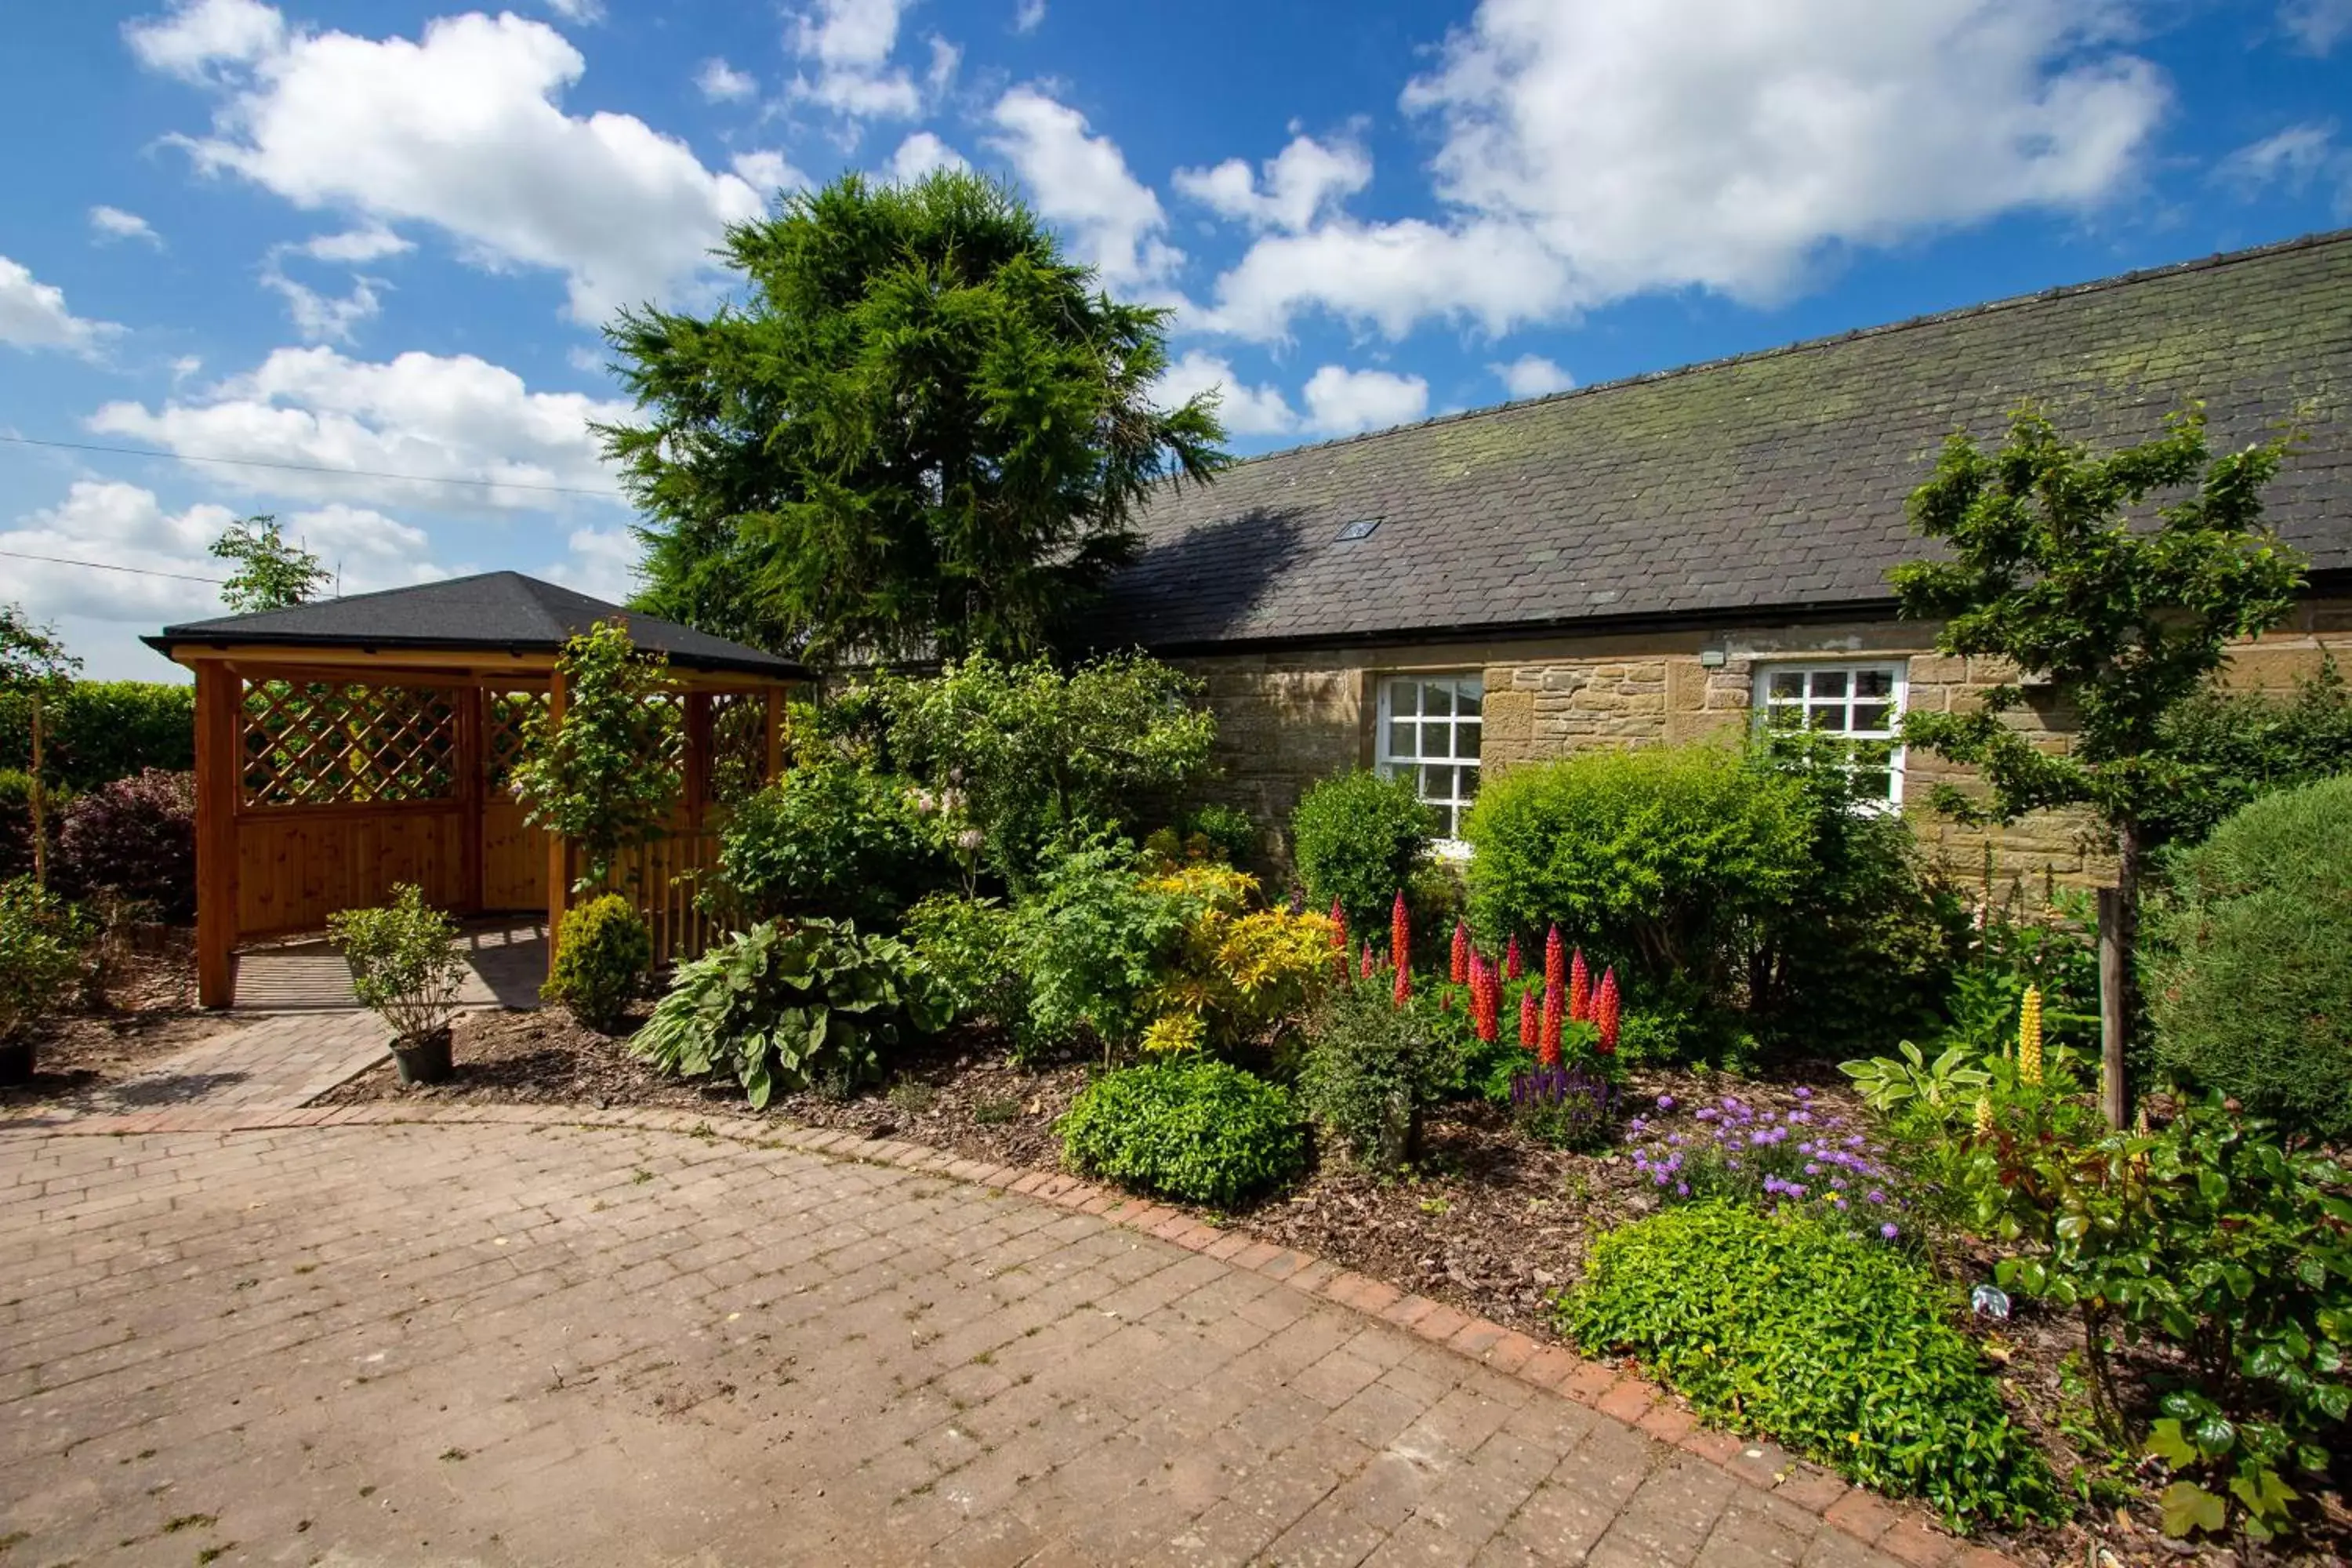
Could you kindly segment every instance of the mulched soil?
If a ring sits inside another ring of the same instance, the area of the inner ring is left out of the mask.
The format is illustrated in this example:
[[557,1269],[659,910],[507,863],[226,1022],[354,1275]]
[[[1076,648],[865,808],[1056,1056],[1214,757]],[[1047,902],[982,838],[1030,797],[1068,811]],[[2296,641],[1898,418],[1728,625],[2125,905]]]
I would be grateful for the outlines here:
[[[1412,1172],[1376,1175],[1331,1161],[1293,1190],[1245,1212],[1204,1216],[1537,1335],[1550,1333],[1545,1303],[1580,1274],[1589,1239],[1657,1209],[1656,1188],[1633,1169],[1630,1142],[1591,1155],[1551,1150],[1519,1135],[1501,1108],[1473,1103],[1437,1108],[1427,1119]],[[777,1099],[769,1111],[791,1121],[921,1143],[977,1160],[1052,1169],[1060,1158],[1053,1124],[1088,1079],[1088,1063],[1015,1067],[995,1035],[972,1029],[940,1037],[904,1059],[888,1088],[841,1101],[813,1091]],[[628,1057],[620,1039],[590,1032],[555,1011],[471,1014],[458,1023],[456,1076],[440,1087],[403,1088],[388,1062],[331,1091],[322,1104],[386,1100],[649,1106],[749,1117],[740,1091],[661,1078]],[[1980,1331],[2021,1422],[2041,1436],[2063,1468],[2074,1454],[2059,1418],[2080,1402],[2065,1389],[2064,1363],[2080,1347],[2074,1321],[2021,1302],[2010,1321]],[[2165,1541],[2156,1528],[2152,1486],[2128,1510],[1999,1543],[2022,1562],[2099,1565],[2349,1561],[2334,1551],[2292,1559],[2250,1548],[2238,1554]],[[1760,1110],[1795,1108],[1802,1083],[1816,1112],[1867,1117],[1833,1067],[1821,1063],[1758,1083],[1676,1072],[1633,1073],[1626,1103],[1640,1108],[1668,1093],[1686,1111],[1730,1089]],[[1947,1267],[1966,1284],[1990,1278],[1989,1263],[1956,1258]],[[2352,1543],[2340,1518],[2329,1520],[2326,1545]]]
[[151,931],[111,961],[99,995],[52,1021],[37,1043],[35,1075],[29,1083],[0,1086],[0,1107],[37,1107],[77,1100],[152,1067],[156,1062],[249,1021],[222,1012],[206,1012],[196,1008],[193,931],[178,930]]

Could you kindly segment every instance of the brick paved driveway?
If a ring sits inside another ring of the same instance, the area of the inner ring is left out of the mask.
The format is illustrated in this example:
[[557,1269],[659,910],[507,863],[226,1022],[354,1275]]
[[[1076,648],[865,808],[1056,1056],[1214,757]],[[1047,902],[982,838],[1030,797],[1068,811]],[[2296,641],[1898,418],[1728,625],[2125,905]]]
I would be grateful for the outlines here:
[[1631,1427],[1375,1319],[1083,1213],[943,1178],[723,1140],[616,1128],[419,1125],[87,1137],[0,1133],[0,1563],[1890,1563],[1799,1506]]

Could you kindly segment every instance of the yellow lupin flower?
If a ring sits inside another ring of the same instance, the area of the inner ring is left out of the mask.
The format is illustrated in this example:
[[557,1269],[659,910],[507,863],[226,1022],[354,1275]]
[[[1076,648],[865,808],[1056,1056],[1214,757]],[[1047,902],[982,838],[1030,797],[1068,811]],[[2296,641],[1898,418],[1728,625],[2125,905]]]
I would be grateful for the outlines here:
[[2042,999],[2038,987],[2028,986],[2022,998],[2018,1037],[2018,1076],[2021,1082],[2038,1086],[2042,1082]]
[[1990,1136],[1994,1130],[1994,1110],[1989,1093],[1981,1093],[1974,1108],[1975,1130],[1979,1136]]

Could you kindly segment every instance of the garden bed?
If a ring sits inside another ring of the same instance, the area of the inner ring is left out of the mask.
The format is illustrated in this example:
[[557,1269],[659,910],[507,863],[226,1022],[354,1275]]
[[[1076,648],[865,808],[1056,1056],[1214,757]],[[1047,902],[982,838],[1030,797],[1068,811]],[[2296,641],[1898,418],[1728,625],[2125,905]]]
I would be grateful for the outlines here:
[[149,945],[123,952],[112,961],[100,1006],[81,1006],[53,1017],[37,1041],[35,1076],[29,1083],[0,1086],[0,1106],[40,1106],[74,1102],[147,1070],[163,1059],[250,1021],[226,1013],[196,1008],[193,932],[175,929],[156,933]]

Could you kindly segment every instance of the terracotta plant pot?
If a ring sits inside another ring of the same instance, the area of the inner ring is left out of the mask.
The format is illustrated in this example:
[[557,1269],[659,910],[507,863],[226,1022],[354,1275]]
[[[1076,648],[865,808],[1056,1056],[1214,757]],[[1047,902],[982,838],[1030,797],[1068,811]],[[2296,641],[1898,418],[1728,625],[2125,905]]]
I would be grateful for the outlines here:
[[399,1079],[404,1084],[433,1084],[446,1080],[453,1071],[453,1031],[446,1026],[432,1033],[414,1039],[395,1040],[391,1047],[397,1066]]
[[37,1049],[36,1044],[30,1040],[14,1044],[0,1045],[0,1084],[19,1084],[29,1082],[34,1076]]

